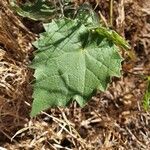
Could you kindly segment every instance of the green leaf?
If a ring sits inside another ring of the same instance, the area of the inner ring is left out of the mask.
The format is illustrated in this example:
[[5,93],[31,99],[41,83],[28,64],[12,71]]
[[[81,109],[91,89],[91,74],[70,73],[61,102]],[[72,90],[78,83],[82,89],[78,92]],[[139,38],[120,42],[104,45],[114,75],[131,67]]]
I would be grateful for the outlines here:
[[148,110],[150,107],[150,77],[148,77],[147,83],[148,81],[148,86],[144,96],[143,106],[145,110]]
[[34,91],[33,96],[34,100],[33,102],[31,115],[34,116],[42,110],[44,110],[50,107],[61,106],[65,106],[71,102],[72,100],[76,100],[80,106],[84,106],[91,97],[94,91],[97,90],[104,91],[107,87],[108,82],[109,84],[111,76],[120,76],[121,63],[122,59],[118,53],[118,49],[115,44],[106,37],[102,36],[95,31],[91,30],[87,27],[76,20],[60,19],[44,25],[46,32],[42,33],[39,39],[34,44],[37,49],[34,59],[32,63],[32,67],[35,71],[34,75],[36,79],[34,86]]
[[76,19],[90,29],[95,31],[96,30],[100,35],[101,36],[107,37],[107,39],[108,39],[117,45],[127,50],[131,48],[127,41],[124,39],[118,34],[114,31],[107,28],[101,26],[100,21],[98,16],[94,11],[92,8],[92,6],[87,2],[83,3],[79,8],[76,16]]
[[131,48],[130,46],[125,39],[124,39],[118,34],[114,31],[103,27],[100,27],[95,30],[102,36],[106,37],[114,43],[122,48],[127,50]]
[[98,16],[94,11],[91,5],[89,4],[91,3],[85,2],[79,7],[79,9],[77,11],[76,19],[77,19],[86,26],[94,28],[92,27],[99,27],[100,25],[99,17]]
[[10,4],[12,7],[20,16],[27,17],[34,20],[40,20],[42,21],[49,20],[51,19],[54,14],[55,16],[56,10],[53,3],[51,3],[46,0],[37,0],[33,3],[30,3],[30,2],[20,5],[17,4],[16,0],[10,0]]

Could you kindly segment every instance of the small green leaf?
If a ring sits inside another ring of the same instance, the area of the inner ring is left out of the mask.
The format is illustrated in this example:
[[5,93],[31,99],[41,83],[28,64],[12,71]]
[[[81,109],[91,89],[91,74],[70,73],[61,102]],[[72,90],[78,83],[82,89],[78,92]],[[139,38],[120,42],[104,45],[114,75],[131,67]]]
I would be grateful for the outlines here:
[[150,77],[148,77],[147,83],[148,81],[148,86],[144,96],[143,105],[144,109],[147,110],[150,108]]
[[86,102],[90,99],[94,91],[97,90],[104,91],[107,87],[108,82],[109,84],[111,76],[120,76],[121,63],[122,59],[118,53],[118,49],[115,44],[106,37],[102,36],[96,32],[94,32],[84,25],[78,22],[78,20],[60,19],[44,25],[46,32],[41,34],[39,39],[34,44],[38,50],[35,54],[35,57],[32,63],[32,67],[35,71],[34,75],[36,79],[36,83],[34,85],[33,102],[31,115],[34,116],[42,110],[46,109],[50,107],[61,106],[65,106],[71,102],[72,100],[76,100],[80,105],[80,106],[84,106]]
[[97,14],[96,14],[92,8],[93,7],[89,4],[91,3],[86,2],[82,4],[77,11],[76,19],[80,20],[78,21],[80,22],[86,26],[94,28],[92,27],[99,27],[100,25],[99,18]]

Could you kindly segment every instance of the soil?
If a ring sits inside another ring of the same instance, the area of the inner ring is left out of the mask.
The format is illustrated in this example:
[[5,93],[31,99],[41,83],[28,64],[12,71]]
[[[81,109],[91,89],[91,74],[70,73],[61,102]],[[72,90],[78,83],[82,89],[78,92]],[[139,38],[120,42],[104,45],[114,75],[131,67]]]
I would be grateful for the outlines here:
[[[0,1],[0,149],[3,148],[10,150],[57,150],[61,149],[66,150],[124,150],[128,149],[135,150],[150,150],[150,111],[143,109],[143,98],[148,85],[146,77],[150,75],[150,0],[113,0],[113,16],[111,24],[110,21],[110,1],[106,0],[91,0],[90,3],[101,18],[105,26],[110,26],[125,38],[131,44],[131,50],[128,52],[122,50],[122,55],[124,58],[122,65],[122,78],[113,78],[106,92],[96,94],[84,108],[80,108],[76,102],[73,102],[68,108],[52,108],[45,112],[35,118],[31,118],[29,117],[32,101],[32,88],[33,74],[34,70],[29,69],[28,64],[30,64],[33,57],[33,51],[35,50],[31,43],[38,38],[39,34],[44,31],[41,21],[33,21],[29,19],[21,17],[14,12],[7,1]],[[84,2],[82,1],[76,1],[76,6]]]

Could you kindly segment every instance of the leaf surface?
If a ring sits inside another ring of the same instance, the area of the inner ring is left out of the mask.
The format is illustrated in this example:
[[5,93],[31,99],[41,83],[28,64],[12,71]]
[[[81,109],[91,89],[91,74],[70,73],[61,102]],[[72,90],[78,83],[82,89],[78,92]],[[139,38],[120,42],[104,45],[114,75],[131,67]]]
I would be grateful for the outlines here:
[[149,110],[150,108],[150,76],[148,76],[148,81],[147,79],[148,84],[147,89],[144,95],[143,104],[145,110]]
[[55,8],[53,3],[51,3],[46,0],[37,0],[33,3],[27,2],[25,4],[19,5],[17,4],[17,0],[11,0],[10,3],[11,6],[20,16],[27,17],[34,20],[38,20],[45,21],[50,20],[54,16],[56,12],[56,8]]
[[61,106],[65,106],[71,102],[72,100],[76,100],[80,106],[84,106],[86,102],[90,99],[94,91],[97,90],[104,91],[107,87],[108,82],[109,84],[111,76],[120,76],[121,63],[122,59],[119,54],[117,46],[105,36],[101,36],[98,32],[91,30],[87,27],[76,20],[64,19],[60,19],[44,25],[46,32],[42,33],[39,39],[34,44],[37,49],[32,65],[35,70],[35,75],[36,81],[34,84],[34,89],[33,98],[34,98],[31,115],[34,116],[42,110],[46,109],[50,107]]

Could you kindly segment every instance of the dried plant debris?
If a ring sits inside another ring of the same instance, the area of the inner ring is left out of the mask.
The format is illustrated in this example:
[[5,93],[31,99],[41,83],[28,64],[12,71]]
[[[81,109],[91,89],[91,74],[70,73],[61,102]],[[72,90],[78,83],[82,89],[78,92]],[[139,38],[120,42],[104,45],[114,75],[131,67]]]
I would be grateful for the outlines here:
[[24,103],[24,101],[31,101],[31,87],[29,83],[31,80],[32,75],[31,71],[27,66],[30,62],[29,58],[31,54],[32,50],[32,47],[31,42],[35,38],[34,34],[30,33],[13,13],[9,8],[7,1],[0,1],[0,57],[0,141],[6,139],[1,135],[3,135],[8,138],[12,138],[10,137],[22,126],[26,123],[29,109],[28,108]]
[[28,30],[14,14],[9,8],[9,7],[6,1],[1,1],[0,4],[0,42],[1,47],[3,47],[12,58],[16,60],[23,61],[21,62],[28,63],[25,61],[29,61],[28,56],[31,52],[32,47],[31,42],[32,40],[33,42],[35,35],[28,31]]
[[[29,83],[31,75],[30,71],[28,70],[26,66],[21,64],[21,63],[14,60],[10,58],[4,50],[0,49],[0,133],[5,133],[5,135],[8,131],[9,135],[14,129],[17,129],[17,126],[22,126],[20,120],[24,122],[26,119],[23,117],[27,116],[29,110],[28,110],[26,106],[22,106],[24,105],[24,100],[28,100],[29,98],[26,92],[29,91],[27,88],[30,88],[31,90],[31,87],[27,86]],[[0,139],[1,141],[1,136]]]
[[106,97],[99,102],[98,98],[93,99],[91,103],[92,107],[88,106],[83,109],[78,108],[75,103],[69,109],[61,110],[63,109],[56,110],[52,110],[48,113],[43,113],[42,117],[35,120],[31,120],[28,124],[15,135],[22,139],[19,143],[11,144],[6,144],[5,147],[11,149],[22,149],[20,148],[28,149],[32,148],[33,149],[65,149],[67,150],[69,149],[78,150],[78,149],[85,150],[113,149],[148,149],[150,145],[149,141],[150,139],[150,125],[149,127],[150,119],[150,114],[138,110],[136,111],[126,111],[118,112],[118,118],[112,111],[110,115],[107,111],[108,109],[112,109],[112,107],[110,108],[108,103],[112,103],[113,100],[107,99]]

